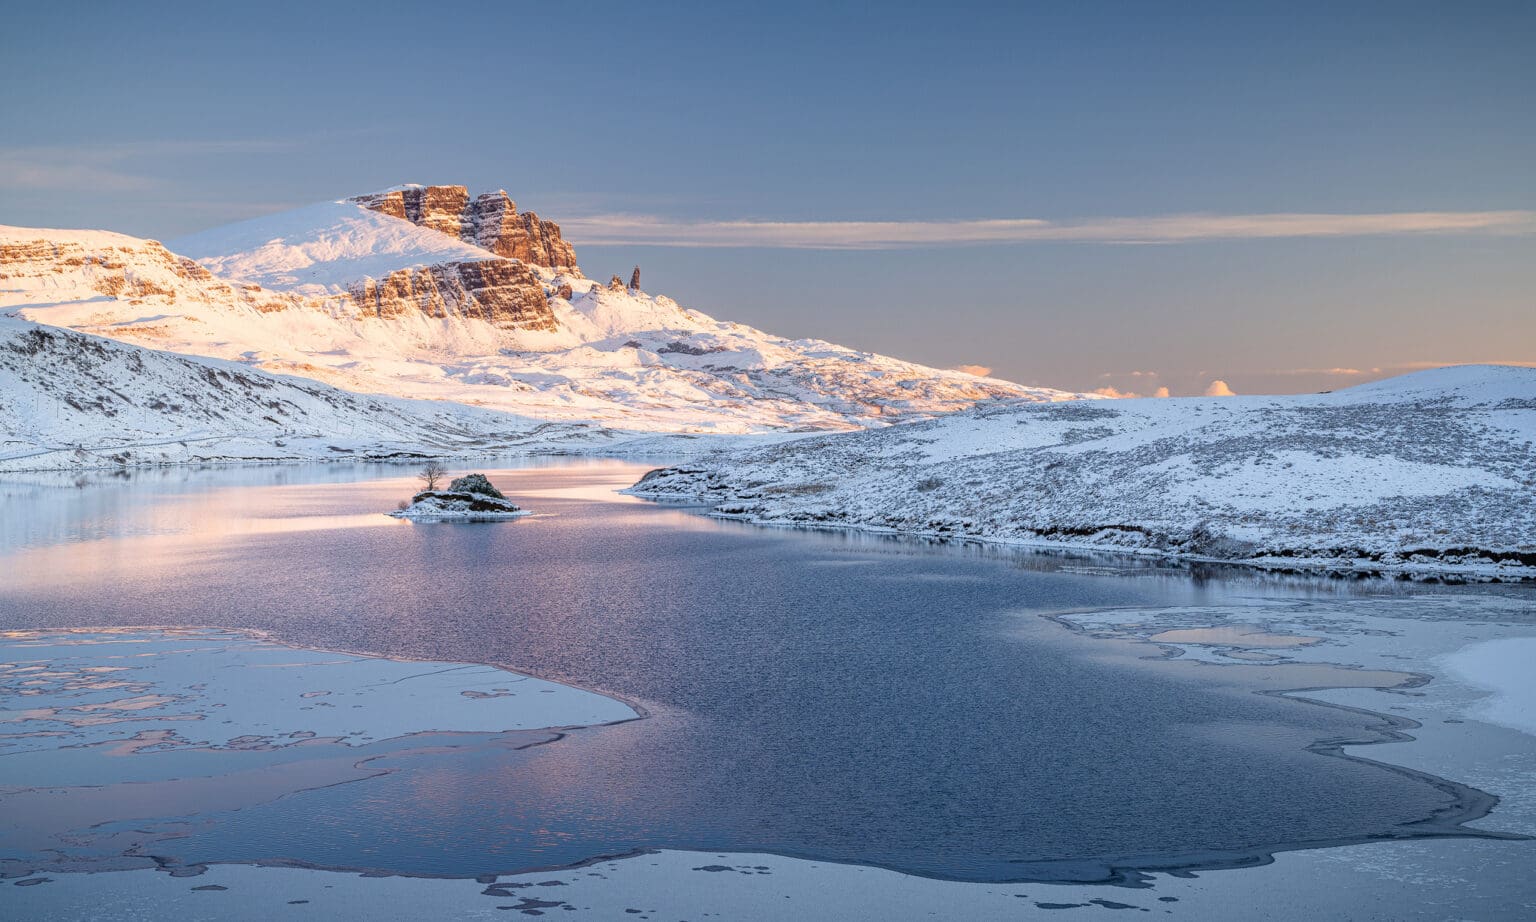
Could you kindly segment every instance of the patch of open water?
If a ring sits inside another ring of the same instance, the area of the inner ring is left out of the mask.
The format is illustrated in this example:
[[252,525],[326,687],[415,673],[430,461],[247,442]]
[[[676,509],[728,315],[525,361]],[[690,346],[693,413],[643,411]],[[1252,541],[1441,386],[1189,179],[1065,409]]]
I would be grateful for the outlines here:
[[[757,529],[615,496],[645,468],[617,463],[572,463],[491,473],[494,481],[536,515],[508,523],[418,525],[381,516],[413,487],[399,469],[284,468],[153,476],[67,488],[7,486],[0,556],[0,627],[14,629],[142,625],[204,625],[259,630],[289,644],[431,660],[490,663],[612,694],[645,709],[650,719],[574,732],[551,744],[523,748],[494,740],[444,751],[392,750],[367,764],[386,773],[228,810],[135,820],[161,863],[269,861],[459,877],[569,864],[644,848],[780,853],[965,880],[1102,879],[1114,868],[1251,862],[1276,849],[1458,831],[1453,824],[1487,806],[1475,792],[1426,776],[1308,750],[1316,741],[1385,738],[1391,726],[1378,716],[1257,694],[1242,673],[1196,673],[1145,661],[1147,646],[1081,636],[1038,614],[1087,609],[1201,606],[1235,600],[1414,595],[1398,586],[1252,577],[1206,580],[1145,567],[1138,578],[1064,558],[985,550],[942,552],[888,538]],[[102,858],[124,838],[106,827],[107,847],[88,853]]]

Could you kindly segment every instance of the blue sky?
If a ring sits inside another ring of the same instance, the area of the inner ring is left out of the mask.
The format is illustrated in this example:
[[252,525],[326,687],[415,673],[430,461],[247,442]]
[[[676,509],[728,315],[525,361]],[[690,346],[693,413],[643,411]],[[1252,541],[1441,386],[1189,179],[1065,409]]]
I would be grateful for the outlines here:
[[647,287],[709,312],[792,336],[816,336],[942,366],[979,365],[1016,380],[1071,387],[1197,393],[1219,377],[1240,392],[1317,390],[1431,363],[1536,359],[1536,3],[791,3],[772,4],[207,4],[57,4],[7,11],[0,49],[0,224],[103,227],[161,239],[274,210],[411,181],[508,189],[520,204],[568,225],[588,274],[605,276],[641,263]]

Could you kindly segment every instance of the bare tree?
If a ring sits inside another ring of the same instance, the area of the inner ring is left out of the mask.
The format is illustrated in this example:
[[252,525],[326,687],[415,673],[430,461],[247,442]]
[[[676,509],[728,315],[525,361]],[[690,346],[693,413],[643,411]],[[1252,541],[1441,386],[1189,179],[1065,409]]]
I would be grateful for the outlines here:
[[448,472],[445,466],[437,460],[430,460],[418,472],[418,479],[422,481],[428,491],[436,490],[440,480],[446,476]]

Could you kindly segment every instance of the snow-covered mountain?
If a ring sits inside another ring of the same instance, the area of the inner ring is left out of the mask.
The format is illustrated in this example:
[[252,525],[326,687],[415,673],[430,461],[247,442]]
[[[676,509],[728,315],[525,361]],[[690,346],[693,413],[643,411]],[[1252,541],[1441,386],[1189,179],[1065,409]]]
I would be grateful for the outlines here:
[[263,370],[312,378],[352,391],[462,402],[550,420],[591,421],[632,430],[731,433],[854,428],[938,415],[996,400],[1054,401],[1082,396],[922,366],[814,340],[790,340],[704,315],[617,279],[603,285],[583,277],[556,224],[522,211],[501,191],[470,197],[463,186],[407,186],[249,221],[161,244],[104,232],[0,228],[0,308],[39,321],[164,350],[229,359]]
[[1502,366],[1462,366],[1423,372],[1322,395],[1126,400],[986,408],[925,422],[707,456],[695,464],[652,472],[632,492],[652,498],[707,503],[720,513],[761,522],[868,529],[1028,544],[1125,549],[1289,567],[1477,572],[1489,575],[1536,576],[1536,369]]
[[139,464],[202,462],[382,459],[511,452],[537,449],[586,450],[612,445],[621,435],[592,425],[544,422],[495,411],[440,402],[360,395],[308,380],[277,376],[228,361],[171,354],[0,315],[0,471],[115,467]]

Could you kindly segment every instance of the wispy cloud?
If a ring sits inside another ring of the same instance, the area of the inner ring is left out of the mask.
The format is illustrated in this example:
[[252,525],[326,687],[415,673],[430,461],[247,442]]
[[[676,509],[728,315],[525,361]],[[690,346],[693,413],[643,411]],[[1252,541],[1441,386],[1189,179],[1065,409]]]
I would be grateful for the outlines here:
[[92,190],[106,192],[130,192],[154,189],[172,185],[173,181],[165,176],[164,161],[188,157],[233,154],[281,152],[292,149],[292,142],[254,139],[238,140],[193,140],[130,142],[95,145],[59,146],[0,146],[0,188],[34,190]]
[[942,221],[814,221],[792,222],[748,221],[685,221],[645,215],[611,214],[561,220],[565,235],[581,245],[639,245],[681,247],[740,247],[875,250],[921,247],[1066,242],[1125,244],[1166,244],[1212,240],[1476,233],[1519,235],[1536,233],[1536,211],[1510,210],[1458,212],[1400,212],[1365,214],[1278,213],[1272,214],[1190,214],[1136,217],[1114,217],[1059,221],[1031,218]]
[[953,370],[958,371],[980,377],[989,377],[993,371],[992,367],[988,366],[973,364],[961,364],[954,367]]
[[1303,368],[1281,369],[1270,372],[1270,374],[1285,376],[1343,376],[1354,377],[1382,373],[1382,368],[1376,367],[1365,369],[1345,367],[1334,367],[1332,368]]

